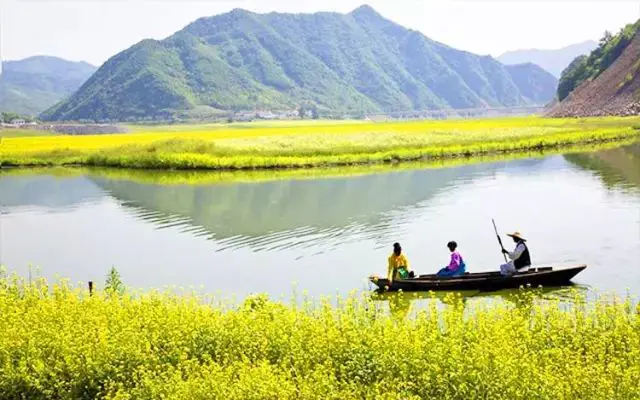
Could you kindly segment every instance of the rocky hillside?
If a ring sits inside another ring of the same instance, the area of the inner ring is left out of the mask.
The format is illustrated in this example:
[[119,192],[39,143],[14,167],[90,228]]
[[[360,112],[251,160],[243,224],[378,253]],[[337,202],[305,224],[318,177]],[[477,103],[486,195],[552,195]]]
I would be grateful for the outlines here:
[[480,56],[451,48],[385,19],[369,6],[363,6],[350,13],[283,14],[279,13],[259,14],[237,9],[229,13],[197,20],[164,41],[145,40],[111,58],[69,99],[44,113],[41,117],[52,120],[118,120],[160,118],[182,115],[262,109],[289,110],[302,106],[316,108],[321,112],[363,113],[452,108],[515,107],[546,103],[551,100],[557,81],[551,74],[532,64],[509,68],[489,56]]
[[628,26],[617,35],[603,41],[598,49],[594,50],[588,57],[579,57],[564,71],[558,89],[558,95],[561,100],[547,115],[555,117],[575,117],[625,115],[640,115],[640,20],[636,23]]
[[4,62],[0,79],[0,111],[31,115],[36,115],[52,106],[59,101],[70,95],[82,85],[97,68],[84,62],[74,62],[54,57],[44,56],[36,56],[21,60]]

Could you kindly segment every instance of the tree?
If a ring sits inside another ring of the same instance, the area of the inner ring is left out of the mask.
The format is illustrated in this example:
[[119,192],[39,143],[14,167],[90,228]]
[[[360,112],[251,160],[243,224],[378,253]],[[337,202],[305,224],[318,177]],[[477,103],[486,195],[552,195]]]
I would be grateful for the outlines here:
[[612,33],[610,31],[606,30],[604,33],[602,38],[600,39],[599,44],[602,47],[606,46],[612,39],[613,37]]
[[6,122],[10,123],[12,120],[17,119],[21,119],[21,117],[19,114],[12,112],[2,112],[2,119]]
[[312,119],[316,120],[319,119],[319,115],[318,110],[316,105],[313,105],[311,109]]
[[305,105],[300,105],[298,112],[300,119],[304,119],[306,114],[306,110],[304,106]]

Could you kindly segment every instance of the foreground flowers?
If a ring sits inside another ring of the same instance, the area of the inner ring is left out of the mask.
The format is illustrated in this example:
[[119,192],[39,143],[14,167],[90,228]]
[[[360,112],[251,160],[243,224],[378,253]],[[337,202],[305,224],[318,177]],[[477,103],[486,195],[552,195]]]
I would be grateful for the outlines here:
[[256,295],[238,306],[216,303],[206,296],[150,293],[131,295],[97,291],[93,294],[61,284],[49,285],[43,280],[31,284],[13,278],[0,280],[0,398],[10,399],[93,398],[144,399],[148,398],[295,399],[359,399],[363,398],[406,399],[433,398],[469,399],[478,398],[505,399],[627,399],[640,397],[640,320],[635,303],[603,299],[586,302],[578,296],[569,304],[552,301],[537,301],[531,291],[519,295],[516,303],[487,302],[464,307],[459,298],[452,297],[441,307],[434,298],[413,318],[400,319],[388,314],[384,303],[365,297],[350,297],[341,301],[284,305]]

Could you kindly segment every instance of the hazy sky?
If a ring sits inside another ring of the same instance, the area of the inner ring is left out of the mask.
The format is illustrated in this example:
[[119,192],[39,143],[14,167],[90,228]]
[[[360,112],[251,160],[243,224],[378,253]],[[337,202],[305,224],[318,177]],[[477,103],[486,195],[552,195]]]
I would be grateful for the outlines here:
[[559,1],[553,0],[526,1],[522,0],[330,0],[315,1],[303,0],[81,0],[0,0],[0,22],[2,30],[2,55],[5,60],[19,59],[34,55],[46,54],[73,60],[83,60],[98,65],[110,57],[145,38],[160,39],[170,35],[197,18],[222,13],[235,8],[243,8],[258,12],[278,11],[295,12],[333,11],[348,12],[364,3],[369,4],[384,16],[400,24],[420,31],[429,37],[454,47],[480,54],[498,55],[507,50],[526,48],[556,48],[590,39],[598,40],[605,30],[616,31],[626,24],[640,18],[640,0],[615,1],[603,0],[582,1],[574,0]]

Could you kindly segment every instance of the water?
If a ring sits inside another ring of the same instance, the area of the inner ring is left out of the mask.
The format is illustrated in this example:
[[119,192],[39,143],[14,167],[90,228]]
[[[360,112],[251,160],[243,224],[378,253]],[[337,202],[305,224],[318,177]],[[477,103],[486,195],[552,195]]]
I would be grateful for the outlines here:
[[[0,262],[27,277],[31,266],[38,266],[36,273],[49,278],[64,277],[77,282],[102,284],[109,269],[115,265],[127,285],[138,288],[187,287],[241,298],[251,293],[265,292],[276,298],[306,291],[314,297],[368,289],[367,275],[386,273],[386,259],[395,240],[401,242],[413,268],[420,273],[434,272],[448,262],[447,241],[456,240],[471,272],[496,269],[502,260],[490,220],[494,217],[501,232],[520,230],[527,238],[535,265],[586,264],[590,266],[573,280],[586,290],[640,294],[640,144],[591,154],[563,155],[435,169],[393,171],[360,176],[314,179],[294,179],[243,183],[165,184],[163,176],[143,180],[95,172],[49,170],[4,172],[0,174],[0,201],[2,205]],[[511,247],[508,237],[502,239]]]

